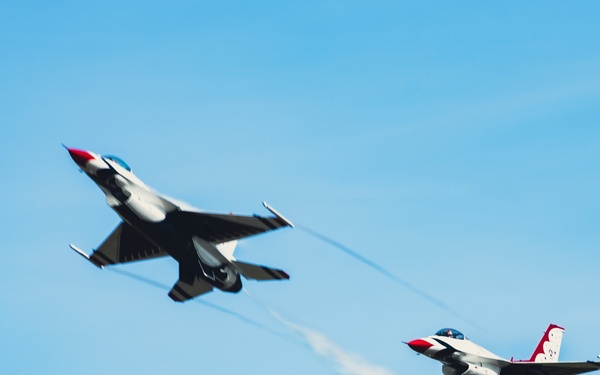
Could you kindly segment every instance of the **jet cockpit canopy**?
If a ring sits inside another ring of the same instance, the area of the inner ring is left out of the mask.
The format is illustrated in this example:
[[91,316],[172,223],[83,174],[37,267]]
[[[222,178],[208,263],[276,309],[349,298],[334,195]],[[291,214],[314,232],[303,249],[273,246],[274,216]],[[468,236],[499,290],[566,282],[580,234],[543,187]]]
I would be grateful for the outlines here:
[[128,164],[120,158],[116,156],[112,155],[104,155],[106,156],[102,156],[106,159],[113,161],[125,169],[130,172],[132,172],[132,171]]
[[462,333],[455,329],[449,328],[445,328],[441,329],[435,333],[435,336],[439,336],[446,337],[463,340],[465,339],[465,337]]

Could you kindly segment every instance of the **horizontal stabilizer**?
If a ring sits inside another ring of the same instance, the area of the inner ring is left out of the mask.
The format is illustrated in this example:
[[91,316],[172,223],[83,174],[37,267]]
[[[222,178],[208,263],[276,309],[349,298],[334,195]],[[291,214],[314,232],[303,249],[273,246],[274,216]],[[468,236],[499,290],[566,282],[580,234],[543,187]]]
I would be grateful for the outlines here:
[[246,279],[251,280],[256,280],[260,281],[269,280],[277,280],[286,279],[286,280],[290,278],[286,272],[282,270],[270,268],[264,266],[241,262],[235,261],[231,263],[233,263],[239,271]]

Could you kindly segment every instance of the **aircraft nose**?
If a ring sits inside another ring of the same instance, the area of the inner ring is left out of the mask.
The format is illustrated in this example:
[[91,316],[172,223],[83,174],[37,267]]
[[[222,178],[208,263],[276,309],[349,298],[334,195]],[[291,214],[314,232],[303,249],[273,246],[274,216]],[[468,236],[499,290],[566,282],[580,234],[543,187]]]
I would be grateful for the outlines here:
[[419,353],[423,353],[428,349],[434,345],[431,343],[422,339],[416,339],[409,342],[407,342],[407,344],[410,348]]
[[90,159],[91,160],[95,159],[95,158],[90,152],[82,150],[71,148],[67,148],[67,149],[70,154],[72,158],[80,167],[84,167]]

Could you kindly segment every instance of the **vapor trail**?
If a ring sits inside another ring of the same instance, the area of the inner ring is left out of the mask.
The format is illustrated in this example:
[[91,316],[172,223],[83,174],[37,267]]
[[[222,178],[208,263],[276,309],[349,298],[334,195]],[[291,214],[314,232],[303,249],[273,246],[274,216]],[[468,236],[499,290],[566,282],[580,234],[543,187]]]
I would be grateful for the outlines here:
[[116,268],[104,268],[104,269],[138,281],[160,289],[166,290],[170,290],[169,286],[166,285],[140,275],[139,275],[126,271]]
[[293,322],[282,317],[282,315],[276,312],[253,296],[244,287],[243,291],[256,303],[267,311],[275,320],[299,334],[312,351],[319,356],[335,364],[337,368],[338,373],[344,375],[395,375],[392,371],[382,366],[370,363],[359,355],[347,352],[332,340],[322,333]]
[[[256,321],[246,317],[236,312],[206,301],[199,299],[192,299],[193,302],[203,305],[231,316],[247,324],[267,332],[285,339],[289,339],[289,337],[271,329],[268,327]],[[116,268],[105,268],[108,270],[121,275],[135,280],[160,289],[168,291],[171,287],[146,277],[126,271]]]
[[346,246],[328,237],[302,225],[296,224],[297,227],[310,235],[335,247],[378,272],[396,283],[401,285],[418,295],[422,298],[435,305],[445,311],[478,328],[484,330],[478,325],[453,309],[445,303],[437,298],[416,287],[410,283],[389,271],[379,264],[367,258]]

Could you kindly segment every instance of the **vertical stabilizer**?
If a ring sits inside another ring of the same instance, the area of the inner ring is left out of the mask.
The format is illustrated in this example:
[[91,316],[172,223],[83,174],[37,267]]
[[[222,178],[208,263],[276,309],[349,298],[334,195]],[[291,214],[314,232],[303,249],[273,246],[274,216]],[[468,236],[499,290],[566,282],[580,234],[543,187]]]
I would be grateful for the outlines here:
[[564,330],[564,328],[551,323],[548,328],[531,357],[529,362],[558,362]]

